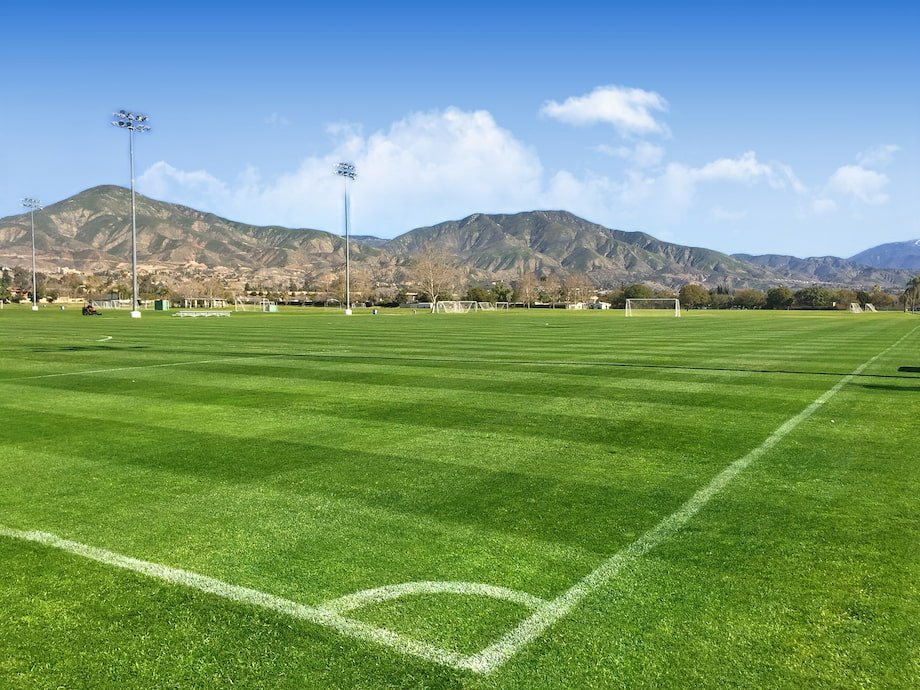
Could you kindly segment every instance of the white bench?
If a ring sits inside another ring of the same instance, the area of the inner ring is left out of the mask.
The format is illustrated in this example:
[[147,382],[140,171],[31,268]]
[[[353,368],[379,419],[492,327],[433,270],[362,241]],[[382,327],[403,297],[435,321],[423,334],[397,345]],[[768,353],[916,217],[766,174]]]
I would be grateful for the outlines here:
[[173,316],[178,317],[225,317],[230,316],[231,312],[229,311],[219,311],[198,310],[194,311],[179,311],[173,314]]

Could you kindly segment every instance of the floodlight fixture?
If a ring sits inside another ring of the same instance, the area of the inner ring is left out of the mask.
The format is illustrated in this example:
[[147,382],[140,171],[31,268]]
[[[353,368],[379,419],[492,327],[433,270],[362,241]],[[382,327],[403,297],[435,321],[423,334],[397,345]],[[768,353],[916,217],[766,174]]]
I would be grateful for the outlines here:
[[349,230],[349,209],[350,205],[349,201],[348,184],[349,180],[354,181],[356,178],[356,169],[354,165],[349,163],[341,162],[334,165],[334,172],[343,178],[344,200],[345,255],[345,274],[346,304],[345,315],[351,315],[352,311],[351,307],[350,284],[350,253]]
[[142,114],[134,113],[121,109],[113,114],[112,125],[129,132],[129,149],[132,217],[132,304],[131,318],[140,318],[137,272],[137,245],[134,159],[134,134],[148,132],[151,128],[144,123],[148,120],[148,116]]
[[40,201],[34,198],[23,198],[21,202],[23,206],[29,209],[31,230],[32,266],[32,311],[38,311],[37,294],[36,259],[35,236],[34,215],[35,211],[41,211],[43,207]]

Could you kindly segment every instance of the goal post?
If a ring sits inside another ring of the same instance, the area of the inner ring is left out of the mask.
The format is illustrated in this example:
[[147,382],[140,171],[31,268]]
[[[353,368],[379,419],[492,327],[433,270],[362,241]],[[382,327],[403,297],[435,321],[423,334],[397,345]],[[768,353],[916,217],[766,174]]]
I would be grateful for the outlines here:
[[637,298],[633,299],[626,299],[625,304],[625,316],[636,316],[642,314],[667,315],[677,317],[681,317],[681,312],[679,299],[675,298],[650,298],[640,299]]

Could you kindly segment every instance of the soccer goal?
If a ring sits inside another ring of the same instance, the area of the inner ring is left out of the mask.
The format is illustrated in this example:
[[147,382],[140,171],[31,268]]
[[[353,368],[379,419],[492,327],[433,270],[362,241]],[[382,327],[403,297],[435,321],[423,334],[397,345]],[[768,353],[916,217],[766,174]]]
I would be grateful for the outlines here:
[[862,313],[862,309],[859,303],[854,302],[849,304],[849,311],[852,313]]
[[277,312],[277,307],[276,303],[265,298],[261,297],[250,297],[235,297],[234,310],[238,312]]
[[477,310],[479,307],[478,303],[474,301],[443,300],[436,303],[434,308],[435,313],[466,313]]
[[650,298],[646,299],[626,299],[625,308],[625,316],[654,315],[681,317],[681,312],[679,299],[675,298]]

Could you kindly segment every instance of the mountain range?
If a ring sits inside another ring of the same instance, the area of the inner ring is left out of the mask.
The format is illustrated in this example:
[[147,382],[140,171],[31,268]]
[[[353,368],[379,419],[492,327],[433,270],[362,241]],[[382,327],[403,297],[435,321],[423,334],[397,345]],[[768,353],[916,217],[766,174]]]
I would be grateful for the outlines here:
[[915,271],[920,271],[920,239],[907,241],[882,244],[859,253],[850,257],[850,261],[861,264],[885,268],[900,268]]
[[[358,269],[365,267],[377,276],[394,275],[413,255],[427,247],[436,247],[475,281],[512,280],[525,271],[548,273],[585,273],[600,286],[642,281],[663,287],[675,287],[688,282],[735,287],[803,286],[817,282],[833,286],[901,288],[920,265],[920,243],[885,244],[847,259],[832,257],[799,258],[779,255],[729,255],[713,250],[665,242],[643,232],[629,232],[607,228],[563,211],[533,211],[513,214],[474,214],[463,219],[411,230],[391,240],[364,235],[352,236],[351,257]],[[138,261],[141,268],[154,271],[212,271],[244,277],[253,276],[315,280],[338,272],[344,262],[344,238],[321,230],[249,225],[228,220],[210,213],[137,195]],[[129,267],[130,252],[130,192],[118,186],[97,186],[49,206],[35,215],[36,251],[40,270],[51,271],[63,268],[95,272]],[[27,265],[32,261],[28,213],[0,219],[0,265]],[[899,245],[913,245],[916,263],[897,264]]]

